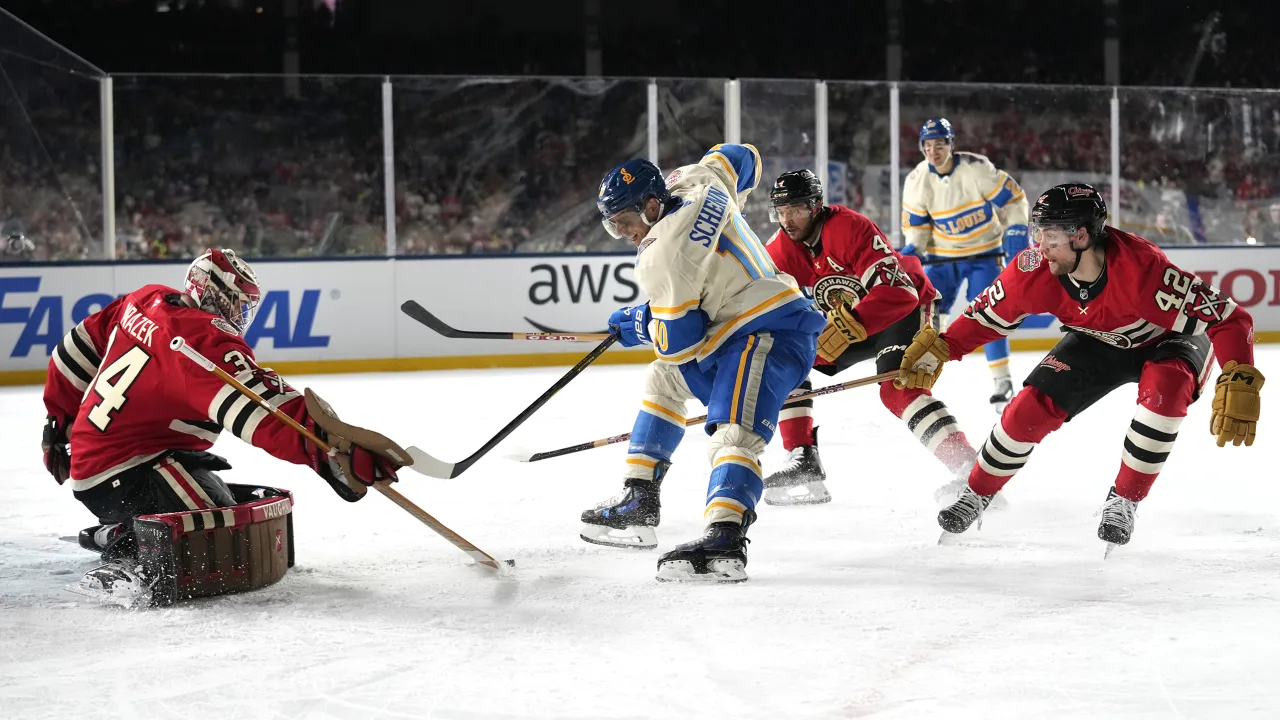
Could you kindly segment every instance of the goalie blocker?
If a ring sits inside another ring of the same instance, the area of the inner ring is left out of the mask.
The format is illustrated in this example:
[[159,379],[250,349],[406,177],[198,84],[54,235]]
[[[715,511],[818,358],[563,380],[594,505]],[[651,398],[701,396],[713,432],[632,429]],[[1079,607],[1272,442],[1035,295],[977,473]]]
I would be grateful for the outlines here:
[[228,483],[236,505],[208,510],[145,515],[132,520],[138,543],[137,565],[144,581],[150,587],[149,605],[164,606],[194,598],[238,593],[266,587],[281,579],[295,563],[292,512],[293,498],[288,490]]

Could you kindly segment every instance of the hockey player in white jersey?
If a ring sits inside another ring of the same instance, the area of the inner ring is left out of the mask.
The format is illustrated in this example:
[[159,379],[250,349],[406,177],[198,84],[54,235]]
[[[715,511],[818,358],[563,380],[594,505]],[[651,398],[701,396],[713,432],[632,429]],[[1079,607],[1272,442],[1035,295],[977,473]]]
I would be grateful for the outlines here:
[[[962,282],[966,283],[966,299],[971,301],[995,280],[1003,266],[1002,258],[1012,258],[1028,246],[1027,230],[1028,206],[1023,190],[1008,174],[995,167],[986,156],[967,152],[954,152],[954,133],[947,119],[928,119],[920,130],[920,149],[926,158],[906,177],[903,194],[902,228],[906,244],[900,253],[924,255],[927,276],[940,294],[939,308],[944,315],[952,307]],[[1009,363],[1009,340],[1001,339],[985,345],[985,352],[995,385],[990,401],[998,414],[1010,402],[1013,392]]]
[[746,532],[763,491],[760,455],[774,433],[784,399],[805,379],[816,355],[816,339],[826,320],[788,274],[780,273],[740,213],[743,202],[760,181],[762,161],[751,145],[724,144],[712,148],[697,164],[679,167],[664,181],[659,169],[647,160],[633,159],[608,172],[599,189],[598,206],[609,234],[630,239],[637,247],[635,278],[650,302],[614,312],[608,320],[626,346],[652,344],[656,357],[647,370],[644,392],[625,461],[624,490],[619,496],[582,514],[584,541],[620,547],[656,548],[656,530],[660,517],[659,489],[685,431],[685,402],[695,397],[707,406],[711,471],[704,515],[707,527],[704,535],[661,556],[658,562],[658,580],[745,581]]

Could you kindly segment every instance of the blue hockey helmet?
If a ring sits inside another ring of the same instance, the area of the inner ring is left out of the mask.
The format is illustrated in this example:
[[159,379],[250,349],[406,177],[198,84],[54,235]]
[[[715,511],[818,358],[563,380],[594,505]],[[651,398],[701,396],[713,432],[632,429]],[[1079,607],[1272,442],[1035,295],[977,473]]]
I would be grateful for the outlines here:
[[924,141],[931,139],[944,139],[949,145],[954,145],[954,131],[949,121],[944,118],[938,118],[936,119],[929,119],[922,125],[919,135],[919,146],[922,153],[924,150]]
[[622,237],[613,221],[614,216],[628,210],[638,212],[647,224],[648,220],[643,213],[644,204],[651,198],[655,198],[664,204],[670,196],[664,177],[657,166],[645,159],[635,158],[621,164],[607,173],[599,187],[597,206],[602,216],[602,224],[613,238]]

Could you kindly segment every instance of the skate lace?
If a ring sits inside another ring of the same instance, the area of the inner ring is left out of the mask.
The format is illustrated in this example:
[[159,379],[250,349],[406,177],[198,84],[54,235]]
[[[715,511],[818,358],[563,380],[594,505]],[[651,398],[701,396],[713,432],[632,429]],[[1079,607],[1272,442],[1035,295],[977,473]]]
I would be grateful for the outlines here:
[[1135,518],[1137,504],[1121,496],[1116,495],[1107,499],[1094,515],[1101,515],[1103,523],[1128,530],[1132,529]]
[[801,446],[788,451],[787,457],[779,471],[784,472],[794,470],[800,467],[804,458],[804,448]]
[[977,517],[981,517],[985,508],[981,496],[966,486],[966,489],[957,500],[958,510],[962,510],[965,514]]

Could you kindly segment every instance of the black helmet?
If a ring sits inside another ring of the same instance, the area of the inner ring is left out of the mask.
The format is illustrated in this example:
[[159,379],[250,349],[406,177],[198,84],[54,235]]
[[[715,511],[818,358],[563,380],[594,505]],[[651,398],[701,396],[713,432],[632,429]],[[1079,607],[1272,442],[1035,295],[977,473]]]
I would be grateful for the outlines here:
[[1046,227],[1087,228],[1091,240],[1096,241],[1105,238],[1104,227],[1107,217],[1107,209],[1101,194],[1092,186],[1082,183],[1068,183],[1053,187],[1041,195],[1037,200],[1030,213],[1030,224],[1034,227]]
[[770,191],[770,203],[774,208],[816,198],[821,198],[823,193],[822,183],[813,171],[806,169],[784,173],[778,177]]
[[817,208],[821,206],[823,190],[822,183],[815,173],[808,169],[783,173],[779,176],[770,190],[770,202],[769,219],[776,224],[780,220],[774,208],[804,202],[812,213]]

